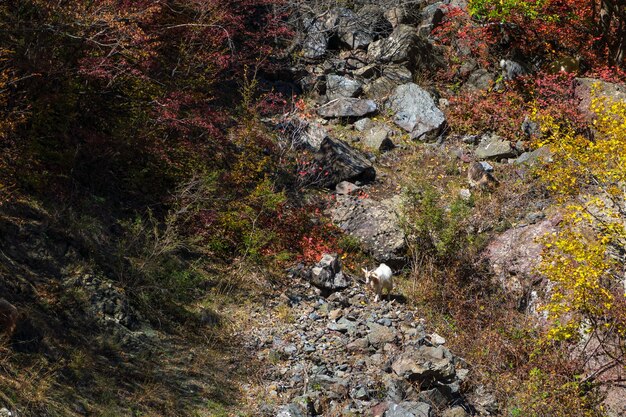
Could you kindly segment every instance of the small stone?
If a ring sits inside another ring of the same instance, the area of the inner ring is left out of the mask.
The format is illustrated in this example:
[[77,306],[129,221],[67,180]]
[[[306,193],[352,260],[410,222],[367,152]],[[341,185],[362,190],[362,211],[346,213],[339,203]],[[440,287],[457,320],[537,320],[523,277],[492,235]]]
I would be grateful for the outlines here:
[[430,335],[431,342],[436,345],[442,345],[446,343],[446,339],[436,333],[434,333]]
[[464,200],[466,201],[470,200],[470,199],[472,195],[470,190],[468,189],[463,189],[459,190],[459,197]]
[[368,339],[371,344],[375,346],[381,346],[387,343],[393,342],[396,337],[396,333],[389,328],[375,323],[371,323],[367,325],[369,326],[370,331],[368,335]]
[[389,327],[392,325],[392,321],[388,318],[382,318],[377,321],[377,323],[387,327]]
[[350,182],[346,181],[343,181],[336,185],[335,190],[336,194],[343,195],[348,195],[353,193],[362,188]]
[[485,161],[481,161],[480,163],[485,171],[488,172],[493,172],[494,170],[493,166],[487,162]]
[[468,417],[468,416],[467,412],[460,406],[456,406],[446,410],[442,413],[442,417]]
[[354,127],[357,131],[362,132],[372,127],[373,123],[371,119],[369,118],[364,118],[360,119],[354,123]]
[[335,309],[329,312],[328,317],[331,320],[336,320],[341,317],[342,317],[343,313],[343,310],[341,309]]

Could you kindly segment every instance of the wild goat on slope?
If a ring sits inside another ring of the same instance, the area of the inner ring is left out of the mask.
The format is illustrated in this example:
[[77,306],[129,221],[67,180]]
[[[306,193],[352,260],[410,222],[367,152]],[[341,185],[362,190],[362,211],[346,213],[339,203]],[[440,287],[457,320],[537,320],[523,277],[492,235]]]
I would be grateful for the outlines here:
[[383,289],[387,289],[387,296],[388,298],[393,288],[393,282],[392,271],[388,265],[381,263],[376,270],[370,271],[366,268],[361,270],[365,273],[366,285],[370,286],[374,291],[376,295],[374,301],[377,303],[382,296]]

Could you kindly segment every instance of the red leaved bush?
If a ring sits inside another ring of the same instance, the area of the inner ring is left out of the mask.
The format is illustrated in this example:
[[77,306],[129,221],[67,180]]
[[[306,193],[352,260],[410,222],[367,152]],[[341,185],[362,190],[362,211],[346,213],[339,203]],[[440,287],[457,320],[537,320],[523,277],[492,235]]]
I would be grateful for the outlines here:
[[5,180],[41,192],[55,188],[61,193],[77,187],[91,192],[157,199],[192,173],[228,168],[234,150],[225,134],[232,121],[245,66],[273,65],[267,59],[275,38],[287,34],[281,18],[273,13],[271,0],[169,0],[160,2],[107,0],[92,2],[73,0],[60,3],[41,0],[19,0],[14,7],[2,8],[0,41],[13,53],[1,64],[12,67],[16,81],[7,100],[10,107],[29,111],[19,129],[2,143],[6,146],[16,146],[16,160],[6,161]]

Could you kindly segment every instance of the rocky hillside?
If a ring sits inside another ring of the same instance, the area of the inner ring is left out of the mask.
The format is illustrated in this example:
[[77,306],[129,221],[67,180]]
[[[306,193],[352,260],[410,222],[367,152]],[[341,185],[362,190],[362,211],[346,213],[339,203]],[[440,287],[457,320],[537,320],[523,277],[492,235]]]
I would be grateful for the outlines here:
[[[417,417],[504,416],[618,416],[626,413],[622,388],[626,302],[623,297],[625,142],[626,93],[619,45],[614,42],[624,20],[611,1],[581,9],[575,2],[402,1],[210,2],[177,1],[154,4],[58,5],[30,0],[13,9],[0,6],[1,31],[0,102],[6,109],[0,131],[4,155],[0,160],[0,416],[256,416],[289,417],[346,416]],[[393,290],[379,302],[363,271],[384,263],[393,270]],[[34,28],[48,28],[56,44]]]

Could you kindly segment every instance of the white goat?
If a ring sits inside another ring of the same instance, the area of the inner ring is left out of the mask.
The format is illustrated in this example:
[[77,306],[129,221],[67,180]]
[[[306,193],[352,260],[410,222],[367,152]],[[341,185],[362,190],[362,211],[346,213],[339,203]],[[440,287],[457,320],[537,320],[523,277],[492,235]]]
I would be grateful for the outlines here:
[[370,271],[366,268],[361,270],[364,272],[366,280],[366,285],[369,285],[374,291],[376,295],[374,301],[377,302],[382,295],[383,289],[387,289],[387,296],[388,298],[393,288],[393,284],[392,271],[386,264],[382,263],[376,270]]

